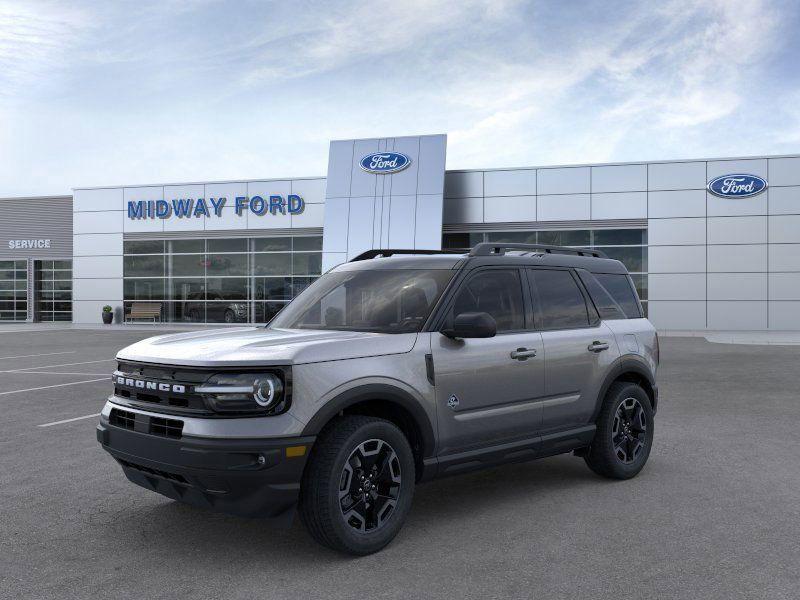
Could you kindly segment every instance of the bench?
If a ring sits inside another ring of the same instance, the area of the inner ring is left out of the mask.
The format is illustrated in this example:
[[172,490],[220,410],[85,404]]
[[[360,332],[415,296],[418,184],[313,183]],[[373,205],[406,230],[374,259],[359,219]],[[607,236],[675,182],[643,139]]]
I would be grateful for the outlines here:
[[131,306],[126,316],[126,322],[137,320],[142,320],[146,319],[155,322],[161,322],[161,303],[145,302],[134,302]]

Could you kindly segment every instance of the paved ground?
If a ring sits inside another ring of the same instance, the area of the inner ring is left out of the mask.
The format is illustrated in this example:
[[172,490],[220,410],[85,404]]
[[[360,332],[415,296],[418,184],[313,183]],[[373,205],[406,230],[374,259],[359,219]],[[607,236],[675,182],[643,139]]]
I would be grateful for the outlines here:
[[0,337],[0,597],[5,598],[491,598],[800,598],[800,464],[798,374],[800,347],[711,344],[699,338],[662,339],[662,404],[657,420],[657,438],[649,464],[635,481],[609,482],[592,475],[579,459],[565,456],[430,483],[419,487],[408,523],[394,543],[379,555],[360,559],[341,557],[315,545],[297,522],[289,531],[273,531],[259,521],[240,520],[185,507],[130,484],[94,439],[94,417],[46,427],[40,425],[96,413],[102,405],[115,350],[153,332],[119,330],[2,330]]

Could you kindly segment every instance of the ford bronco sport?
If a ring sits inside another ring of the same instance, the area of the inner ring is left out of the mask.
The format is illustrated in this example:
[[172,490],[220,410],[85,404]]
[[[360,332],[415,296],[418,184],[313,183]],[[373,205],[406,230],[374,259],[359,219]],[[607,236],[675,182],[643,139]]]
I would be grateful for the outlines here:
[[598,475],[618,479],[632,478],[643,468],[651,449],[657,400],[658,341],[624,266],[599,251],[534,245],[481,243],[470,251],[371,250],[329,271],[296,298],[266,326],[162,335],[136,343],[118,352],[113,394],[103,408],[96,436],[132,482],[176,500],[238,515],[290,518],[296,508],[314,539],[334,549],[359,556],[377,551],[393,540],[409,512],[416,482],[504,463],[574,452]]

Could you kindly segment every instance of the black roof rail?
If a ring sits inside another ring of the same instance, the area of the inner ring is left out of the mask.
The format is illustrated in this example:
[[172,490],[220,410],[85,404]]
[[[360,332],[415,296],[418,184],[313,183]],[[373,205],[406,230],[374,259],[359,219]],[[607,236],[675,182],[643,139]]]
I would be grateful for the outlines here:
[[440,250],[424,249],[370,249],[352,258],[349,262],[354,262],[372,259],[380,256],[385,257],[396,255],[427,255],[450,254],[465,254],[471,251],[468,249],[444,249]]
[[557,254],[572,254],[580,256],[584,256],[600,258],[608,258],[606,254],[600,250],[585,248],[575,248],[559,246],[519,243],[500,243],[485,242],[477,244],[469,253],[469,256],[479,256],[504,255],[506,250],[522,250],[534,252]]

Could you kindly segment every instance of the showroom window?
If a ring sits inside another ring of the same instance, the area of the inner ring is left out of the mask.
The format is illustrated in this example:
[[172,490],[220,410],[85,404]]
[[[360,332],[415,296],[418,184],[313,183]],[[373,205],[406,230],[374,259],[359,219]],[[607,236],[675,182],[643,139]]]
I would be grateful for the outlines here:
[[0,262],[0,321],[23,321],[27,319],[27,260],[5,260]]
[[143,302],[159,303],[163,320],[170,322],[267,322],[293,298],[321,274],[322,240],[321,236],[298,236],[294,237],[124,241],[124,292],[126,319],[134,303]]
[[36,280],[36,303],[37,319],[44,322],[63,321],[72,321],[72,260],[36,260],[35,264]]
[[629,229],[595,229],[506,231],[447,233],[443,235],[443,248],[470,248],[481,242],[527,243],[576,247],[596,248],[603,251],[608,257],[621,261],[630,273],[647,315],[647,229],[637,228]]

